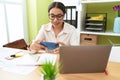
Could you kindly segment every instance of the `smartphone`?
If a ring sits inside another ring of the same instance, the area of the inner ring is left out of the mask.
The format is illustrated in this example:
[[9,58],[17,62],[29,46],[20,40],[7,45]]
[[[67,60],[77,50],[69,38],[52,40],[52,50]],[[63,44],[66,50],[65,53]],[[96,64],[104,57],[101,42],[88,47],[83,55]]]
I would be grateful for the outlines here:
[[42,45],[46,47],[50,50],[54,50],[55,48],[59,47],[59,44],[52,42],[40,42],[40,45]]

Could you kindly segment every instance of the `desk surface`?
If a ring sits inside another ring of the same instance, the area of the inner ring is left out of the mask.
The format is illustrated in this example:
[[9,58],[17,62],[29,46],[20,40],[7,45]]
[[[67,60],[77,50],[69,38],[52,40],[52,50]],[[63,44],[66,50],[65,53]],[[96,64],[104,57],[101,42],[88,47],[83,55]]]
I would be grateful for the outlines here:
[[[109,62],[107,66],[108,75],[106,75],[103,73],[87,73],[73,74],[59,74],[57,78],[59,78],[56,80],[120,80],[120,75],[119,77],[120,71],[120,63],[118,62]],[[24,75],[14,73],[5,71],[0,68],[0,80],[40,80],[41,79],[40,68],[42,67],[39,67],[37,68],[32,72],[30,74]]]
[[[103,73],[87,73],[73,74],[60,74],[58,75],[58,79],[56,80],[120,80],[120,75],[119,77],[120,71],[120,63],[114,62],[109,62],[107,67],[108,73],[108,75],[106,75]],[[40,72],[39,74],[40,67],[39,67],[31,73],[27,75],[23,75],[12,73],[5,71],[4,71],[0,69],[0,80],[34,80],[32,79],[36,80],[40,80],[41,76]]]

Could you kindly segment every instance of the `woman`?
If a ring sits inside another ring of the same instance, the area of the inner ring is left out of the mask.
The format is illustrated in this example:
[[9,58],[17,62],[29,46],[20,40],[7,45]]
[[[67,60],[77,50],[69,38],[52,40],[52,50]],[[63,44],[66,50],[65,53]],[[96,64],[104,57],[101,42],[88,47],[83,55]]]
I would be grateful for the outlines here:
[[[42,25],[40,30],[36,38],[32,43],[30,46],[31,51],[32,50],[36,50],[37,51],[43,49],[47,48],[46,47],[39,44],[39,43],[43,41],[50,42],[54,42],[59,44],[60,45],[79,45],[79,35],[76,30],[75,27],[65,22],[64,21],[65,11],[65,7],[63,3],[59,2],[54,2],[50,4],[48,8],[49,17],[50,21],[50,23]],[[54,53],[59,53],[59,48],[55,48],[57,49],[54,49]]]

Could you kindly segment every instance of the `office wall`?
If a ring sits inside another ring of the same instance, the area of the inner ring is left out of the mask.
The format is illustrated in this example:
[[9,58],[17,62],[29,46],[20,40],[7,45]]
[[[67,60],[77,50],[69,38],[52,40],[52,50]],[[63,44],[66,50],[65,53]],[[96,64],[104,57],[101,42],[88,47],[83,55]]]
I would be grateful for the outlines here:
[[[120,3],[116,2],[116,3],[111,2],[113,3],[102,3],[96,4],[98,3],[94,4],[88,4],[87,8],[87,12],[90,13],[107,13],[107,26],[106,30],[109,31],[113,31],[114,22],[114,18],[117,17],[118,14],[116,14],[118,13],[113,10],[113,6],[118,5],[120,4]],[[120,37],[112,36],[99,36],[98,39],[98,44],[111,44],[108,42],[108,38],[109,39],[113,42],[117,44],[120,44]]]
[[[28,35],[29,33],[28,38],[29,42],[31,43],[31,42],[36,36],[39,30],[41,25],[45,23],[49,22],[47,10],[48,6],[53,0],[27,0],[27,9],[28,25]],[[88,5],[87,10],[87,12],[103,12],[103,13],[107,11],[108,14],[109,12],[108,17],[107,30],[113,30],[114,19],[117,15],[117,13],[113,11],[111,6],[113,6],[118,4],[120,3],[107,3],[107,6],[105,2],[105,4],[101,3],[102,4],[97,5],[99,4],[92,4]],[[120,43],[120,37],[108,36],[99,36],[99,40],[98,43],[101,44],[109,44],[108,40],[106,39],[110,39],[115,43]],[[102,8],[100,7],[103,6]],[[97,7],[94,7],[95,6]]]
[[37,15],[36,4],[36,0],[27,0],[26,4],[27,6],[26,5],[27,10],[26,8],[27,12],[27,16],[28,24],[28,41],[30,42],[34,37],[35,34],[36,36],[37,30],[37,20],[36,13]]
[[35,39],[36,36],[39,30],[41,25],[45,23],[49,22],[47,8],[48,10],[48,5],[54,0],[27,0],[26,4],[27,6],[27,10],[28,24],[28,39],[30,44],[34,38]]

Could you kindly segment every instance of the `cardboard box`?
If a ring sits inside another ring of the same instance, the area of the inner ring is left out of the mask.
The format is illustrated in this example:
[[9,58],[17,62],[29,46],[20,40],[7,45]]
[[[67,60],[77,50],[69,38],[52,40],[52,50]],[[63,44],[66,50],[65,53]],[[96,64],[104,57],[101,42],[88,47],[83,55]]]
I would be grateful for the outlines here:
[[89,34],[81,34],[80,37],[80,44],[85,45],[96,45],[98,41],[98,36],[97,35]]

